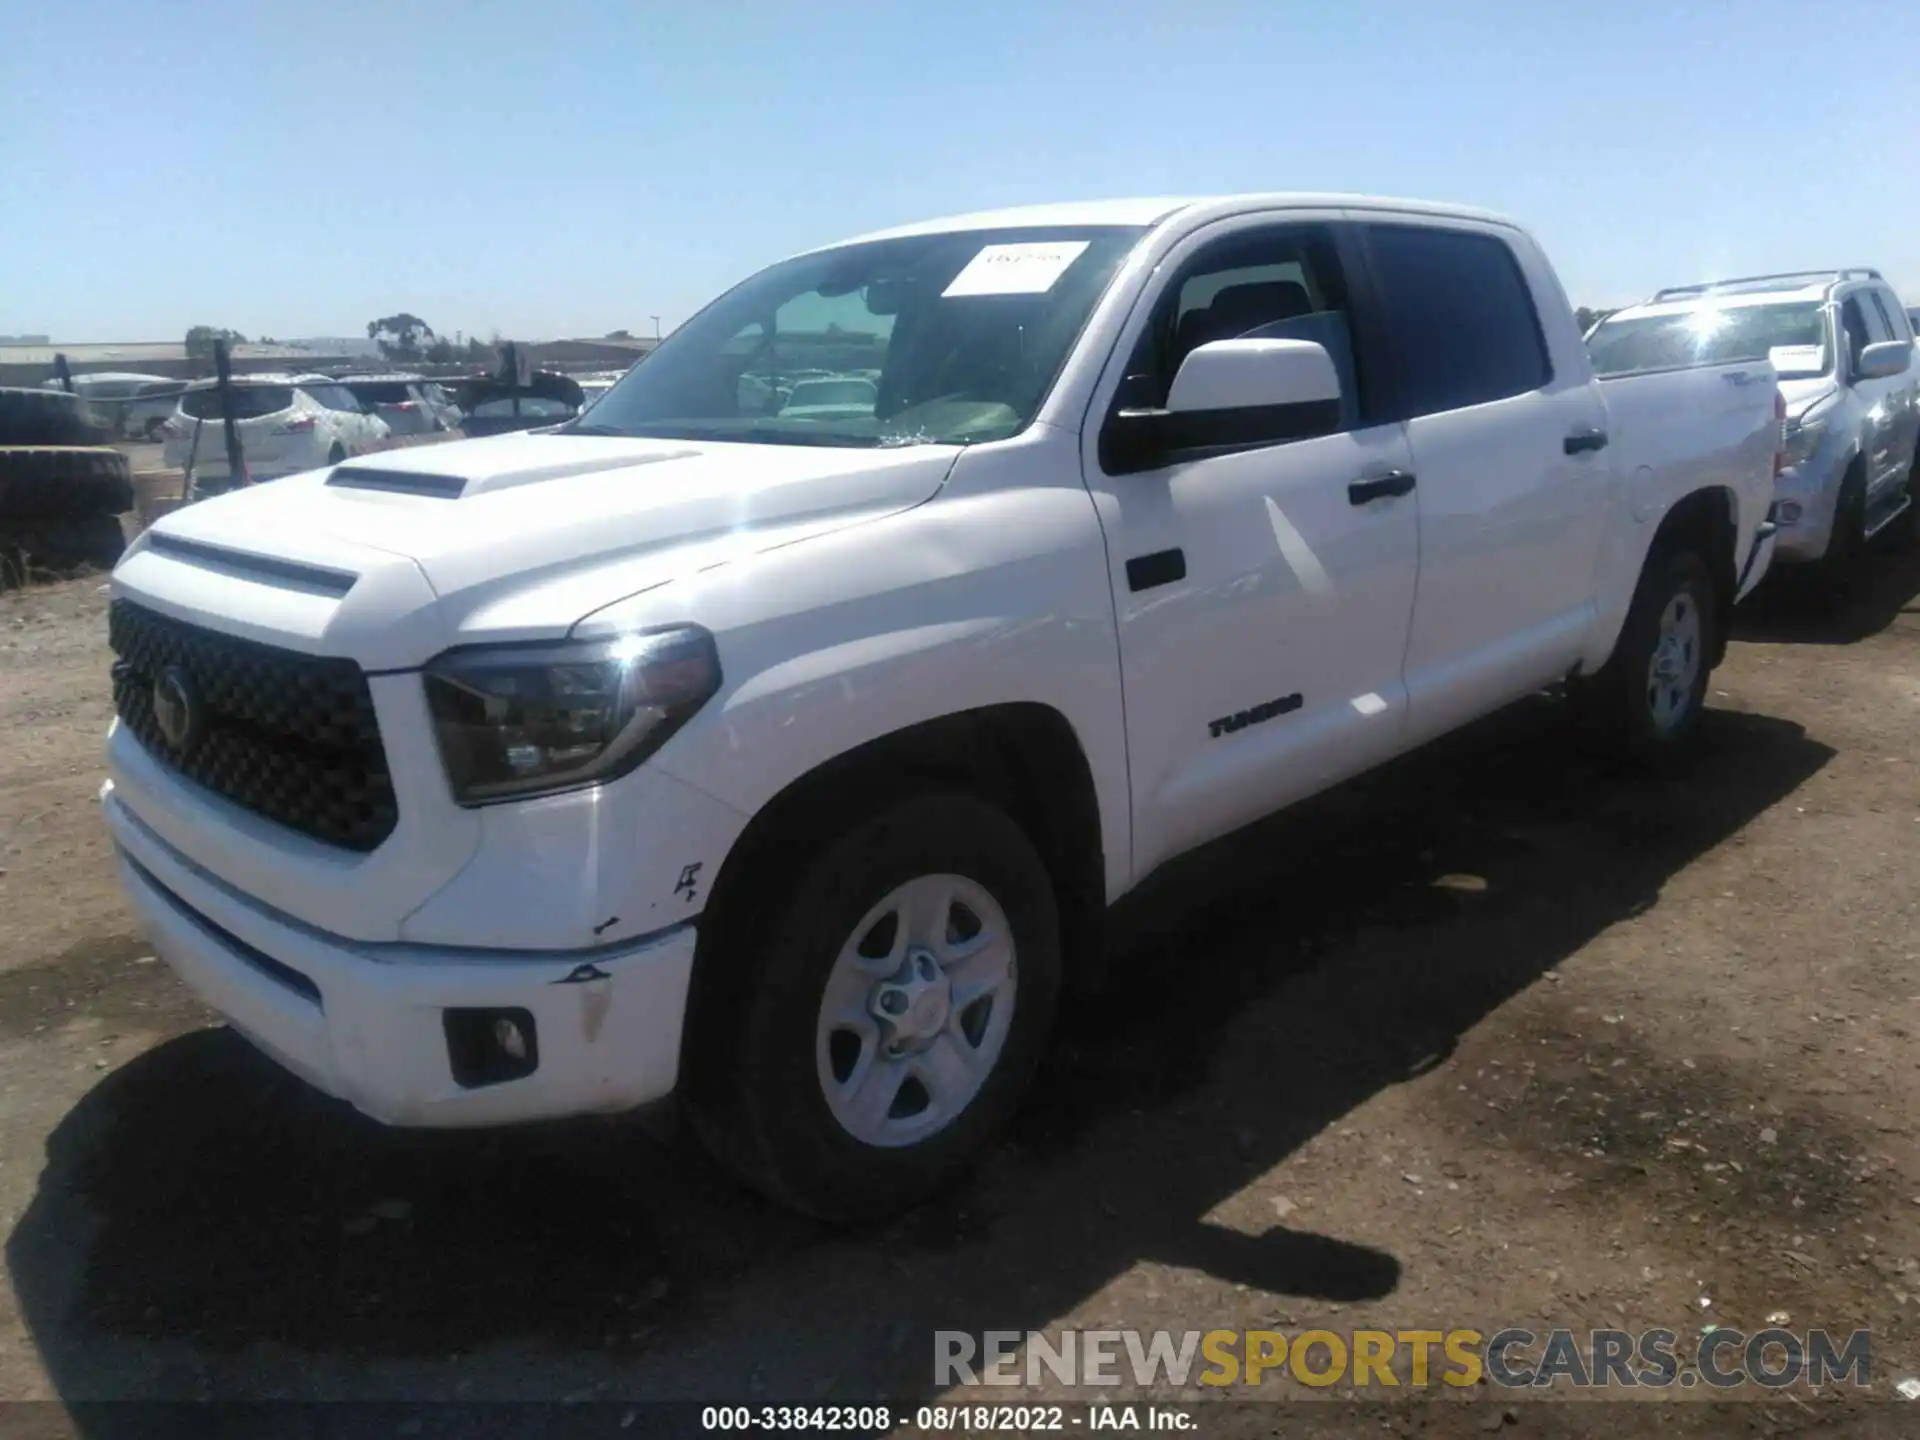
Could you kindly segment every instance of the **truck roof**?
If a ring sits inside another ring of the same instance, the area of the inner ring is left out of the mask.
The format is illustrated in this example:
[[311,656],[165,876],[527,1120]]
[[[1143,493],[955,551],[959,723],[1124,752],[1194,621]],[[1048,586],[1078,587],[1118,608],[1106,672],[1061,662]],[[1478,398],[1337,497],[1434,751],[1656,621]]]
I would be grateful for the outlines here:
[[1182,212],[1204,210],[1224,215],[1250,209],[1376,209],[1415,212],[1439,217],[1471,219],[1518,227],[1509,217],[1476,208],[1412,199],[1337,193],[1295,192],[1256,192],[1213,196],[1119,198],[1034,205],[969,213],[917,222],[868,233],[803,252],[810,253],[868,241],[969,230],[1094,226],[1151,226]]

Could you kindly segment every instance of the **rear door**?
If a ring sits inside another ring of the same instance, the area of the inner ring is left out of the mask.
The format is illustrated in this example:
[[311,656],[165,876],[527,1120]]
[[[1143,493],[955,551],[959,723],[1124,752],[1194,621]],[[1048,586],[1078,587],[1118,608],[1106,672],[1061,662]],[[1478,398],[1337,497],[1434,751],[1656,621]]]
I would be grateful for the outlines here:
[[1565,309],[1556,278],[1531,240],[1503,226],[1444,218],[1367,221],[1362,228],[1380,298],[1418,483],[1420,577],[1405,665],[1411,739],[1429,738],[1565,674],[1579,657],[1593,614],[1592,581],[1613,481],[1604,409],[1567,309],[1551,346],[1536,293]]
[[[1398,747],[1405,706],[1401,675],[1417,566],[1417,525],[1404,427],[1381,419],[1373,365],[1355,321],[1352,236],[1336,214],[1243,217],[1207,227],[1177,245],[1159,267],[1161,281],[1138,305],[1102,381],[1083,440],[1083,466],[1105,530],[1120,642],[1134,816],[1136,873],[1391,755]],[[1170,453],[1148,470],[1111,470],[1099,439],[1119,409],[1162,407],[1183,355],[1200,343],[1249,335],[1316,340],[1327,347],[1342,378],[1344,409],[1333,432]]]

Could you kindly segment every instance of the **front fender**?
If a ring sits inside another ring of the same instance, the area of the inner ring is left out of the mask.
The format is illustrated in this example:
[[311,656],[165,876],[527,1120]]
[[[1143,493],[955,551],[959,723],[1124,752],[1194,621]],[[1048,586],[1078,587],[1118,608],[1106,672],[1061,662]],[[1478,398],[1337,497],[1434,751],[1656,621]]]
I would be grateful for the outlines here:
[[699,622],[716,635],[725,679],[713,702],[648,762],[750,817],[797,779],[842,754],[914,725],[985,706],[1025,702],[1050,706],[1067,721],[1087,758],[1097,798],[1110,897],[1126,888],[1131,866],[1131,824],[1118,656],[1104,547],[1090,498],[1078,483],[971,489],[963,476],[965,457],[942,494],[912,510],[741,560],[670,584],[592,618],[594,625]]

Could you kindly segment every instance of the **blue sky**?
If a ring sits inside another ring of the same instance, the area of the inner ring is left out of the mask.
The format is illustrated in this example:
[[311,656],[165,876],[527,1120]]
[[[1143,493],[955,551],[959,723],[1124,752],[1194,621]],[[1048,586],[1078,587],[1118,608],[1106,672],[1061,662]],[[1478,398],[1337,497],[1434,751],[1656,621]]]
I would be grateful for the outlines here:
[[1665,283],[1812,264],[1876,264],[1920,304],[1920,3],[1652,3],[1148,0],[782,0],[665,4],[634,0],[254,0],[231,4],[111,0],[60,7],[21,0],[7,7],[0,59],[0,332],[47,332],[64,341],[170,339],[197,322],[280,336],[356,333],[374,316],[410,309],[441,330],[539,338],[673,323],[750,270],[798,249],[900,221],[988,206],[1067,198],[1285,188],[1377,192],[1485,204],[1530,223],[1554,256],[1577,303],[1618,303]]

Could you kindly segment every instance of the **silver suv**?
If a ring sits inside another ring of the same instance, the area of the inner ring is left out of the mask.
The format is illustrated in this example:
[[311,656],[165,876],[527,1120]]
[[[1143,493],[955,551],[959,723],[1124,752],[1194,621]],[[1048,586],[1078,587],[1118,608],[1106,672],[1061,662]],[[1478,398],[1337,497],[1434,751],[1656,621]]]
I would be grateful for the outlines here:
[[1860,268],[1759,276],[1661,290],[1644,303],[1615,312],[1590,333],[1587,343],[1598,373],[1616,375],[1731,361],[1771,359],[1778,373],[1786,420],[1784,467],[1776,482],[1777,563],[1819,564],[1836,580],[1843,579],[1864,542],[1898,523],[1909,538],[1920,534],[1916,441],[1920,439],[1920,371],[1914,364],[1914,331],[1901,302],[1877,270]]

